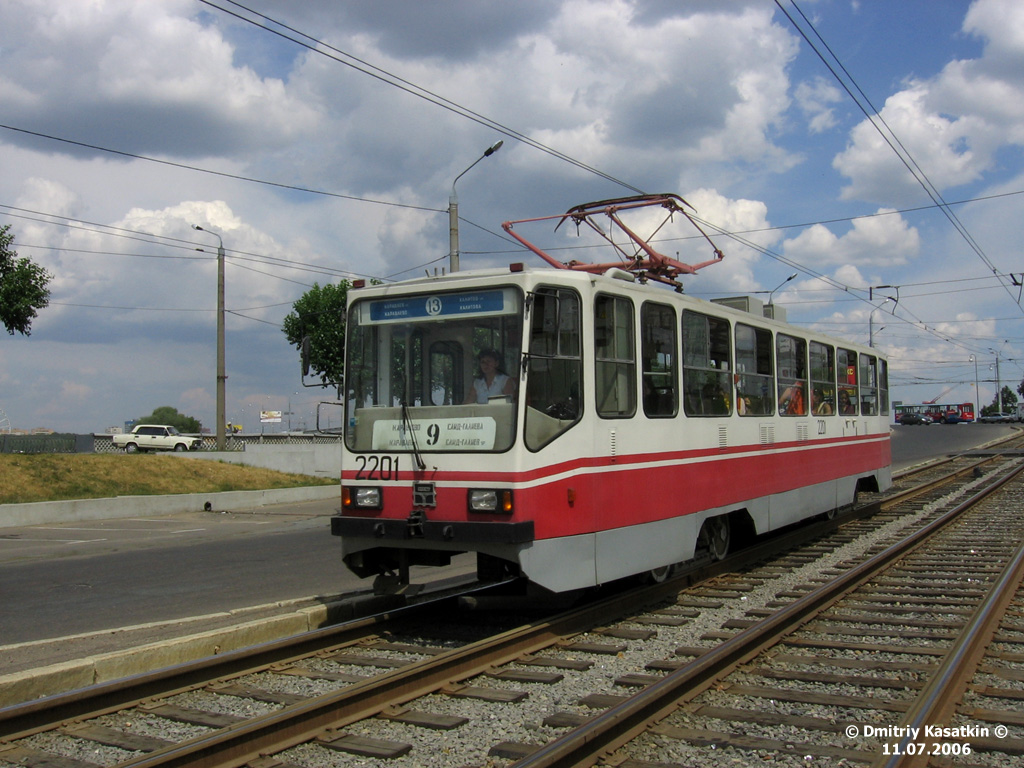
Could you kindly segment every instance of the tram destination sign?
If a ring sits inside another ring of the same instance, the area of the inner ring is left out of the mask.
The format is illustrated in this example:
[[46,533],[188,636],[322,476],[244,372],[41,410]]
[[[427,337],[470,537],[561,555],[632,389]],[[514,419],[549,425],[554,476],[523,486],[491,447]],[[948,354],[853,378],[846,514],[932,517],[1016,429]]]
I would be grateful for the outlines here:
[[493,450],[495,444],[496,420],[490,417],[454,417],[448,418],[397,420],[381,420],[374,423],[372,450],[410,450],[417,449],[427,451],[468,451]]
[[482,291],[467,291],[398,297],[360,302],[360,324],[377,324],[427,320],[456,317],[472,317],[507,314],[517,311],[514,289],[498,289]]

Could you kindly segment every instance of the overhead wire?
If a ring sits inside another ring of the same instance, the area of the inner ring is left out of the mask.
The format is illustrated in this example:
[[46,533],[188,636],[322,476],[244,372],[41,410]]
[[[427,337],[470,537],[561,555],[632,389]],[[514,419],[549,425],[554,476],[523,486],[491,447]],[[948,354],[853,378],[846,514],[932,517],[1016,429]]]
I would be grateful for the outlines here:
[[0,123],[0,128],[19,133],[109,154],[211,175],[288,190],[360,202],[437,213],[445,213],[445,209],[440,209],[344,194],[250,177],[133,153],[89,143],[43,133]]
[[[370,64],[350,54],[268,16],[258,12],[234,0],[225,1],[242,10],[301,37],[311,42],[304,42],[228,9],[209,0],[199,0],[211,8],[215,8],[244,22],[251,24],[319,54],[329,58],[404,91],[494,129],[505,135],[532,146],[587,171],[637,192],[643,191],[627,183],[531,139],[527,136],[430,91],[414,84],[392,73]],[[70,144],[133,158],[170,165],[231,178],[317,194],[321,194],[366,202],[434,212],[444,212],[440,209],[423,207],[327,192],[292,185],[288,185],[232,174],[225,173],[143,156],[65,139],[61,139],[36,132],[0,124],[0,127],[40,137],[66,142]],[[752,243],[741,238],[738,240],[783,263],[794,267],[830,285],[835,289],[854,294],[860,290],[844,284],[792,260],[787,259],[766,249],[759,249]],[[870,119],[870,116],[854,95],[805,34],[777,0],[776,3],[798,31],[811,46],[837,79]],[[953,220],[959,221],[950,210],[950,204],[936,194],[932,199],[935,207],[940,208],[948,218],[952,214]],[[828,46],[793,0],[793,5],[829,51]],[[921,171],[924,182],[914,174],[927,191],[930,183]],[[915,171],[893,146],[893,149],[912,173]],[[384,278],[387,279],[421,267],[414,267]],[[993,268],[993,273],[1002,285],[1006,287],[999,273]],[[737,239],[734,235],[716,227],[720,233]],[[965,230],[963,234],[970,245],[973,240]],[[443,256],[425,263],[428,265],[443,260]],[[915,320],[926,330],[931,331],[923,321]],[[274,260],[274,257],[257,256],[256,260],[263,259]],[[337,55],[330,55],[321,50],[322,46]],[[851,81],[863,97],[863,94],[851,76]],[[916,162],[907,154],[908,159],[917,168]],[[498,236],[499,234],[481,227],[480,228]],[[840,61],[839,66],[849,76]],[[870,302],[862,297],[858,296],[859,300]],[[978,253],[982,258],[987,260],[983,253]],[[302,268],[287,264],[291,268]],[[894,133],[893,138],[899,143]],[[870,106],[870,101],[864,97]],[[288,260],[278,260],[284,263]]]
[[[490,128],[509,138],[530,146],[565,162],[642,195],[644,190],[544,144],[523,133],[377,66],[271,17],[234,0],[223,0],[239,9],[269,23],[272,27],[219,5],[211,0],[198,0],[204,4],[251,25],[264,30],[384,83],[486,127]],[[279,30],[284,30],[303,39],[298,39]]]
[[999,280],[1004,289],[1024,315],[1024,309],[1019,296],[1015,297],[999,271],[944,198],[895,133],[815,27],[794,0],[790,2],[845,76],[844,80],[810,37],[783,6],[781,0],[775,0],[775,4],[782,12],[865,116],[871,125],[891,149],[932,201],[942,212],[974,253]]

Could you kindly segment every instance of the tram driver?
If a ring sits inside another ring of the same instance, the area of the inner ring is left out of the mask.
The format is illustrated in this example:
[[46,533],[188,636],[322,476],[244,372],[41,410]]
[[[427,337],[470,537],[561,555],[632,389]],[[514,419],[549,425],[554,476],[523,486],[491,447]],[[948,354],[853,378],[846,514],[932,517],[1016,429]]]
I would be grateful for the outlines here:
[[478,362],[479,368],[478,375],[474,377],[472,385],[465,401],[466,404],[475,403],[485,404],[493,397],[510,396],[514,394],[516,384],[515,380],[501,369],[501,357],[496,349],[483,349],[478,356]]

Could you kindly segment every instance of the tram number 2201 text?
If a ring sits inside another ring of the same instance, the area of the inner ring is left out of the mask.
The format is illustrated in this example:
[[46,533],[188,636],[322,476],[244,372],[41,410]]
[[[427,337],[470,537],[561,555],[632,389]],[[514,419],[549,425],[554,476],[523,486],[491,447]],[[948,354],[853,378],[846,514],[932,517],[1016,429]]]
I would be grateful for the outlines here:
[[399,456],[375,455],[368,456],[356,456],[357,468],[356,480],[379,480],[386,481],[399,479]]

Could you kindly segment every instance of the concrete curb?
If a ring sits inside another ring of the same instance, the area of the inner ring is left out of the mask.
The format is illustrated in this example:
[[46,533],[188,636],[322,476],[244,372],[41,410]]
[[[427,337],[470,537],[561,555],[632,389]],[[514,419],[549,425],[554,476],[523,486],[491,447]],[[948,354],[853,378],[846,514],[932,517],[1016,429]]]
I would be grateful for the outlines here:
[[212,511],[250,510],[272,505],[334,499],[340,498],[339,485],[326,485],[278,489],[170,495],[134,496],[0,505],[0,528],[92,520],[176,514],[186,512],[202,512],[208,502]]
[[[292,610],[190,635],[161,640],[123,650],[88,656],[43,667],[0,676],[0,707],[5,707],[179,664],[287,637],[395,607],[395,598],[367,595]],[[287,607],[287,602],[267,606],[199,617],[193,621],[236,619],[256,611]],[[178,625],[173,622],[161,622],[112,631],[127,633]],[[39,643],[26,643],[0,647],[0,654],[6,655]],[[111,633],[107,631],[50,640],[41,644],[63,643],[73,639]]]

